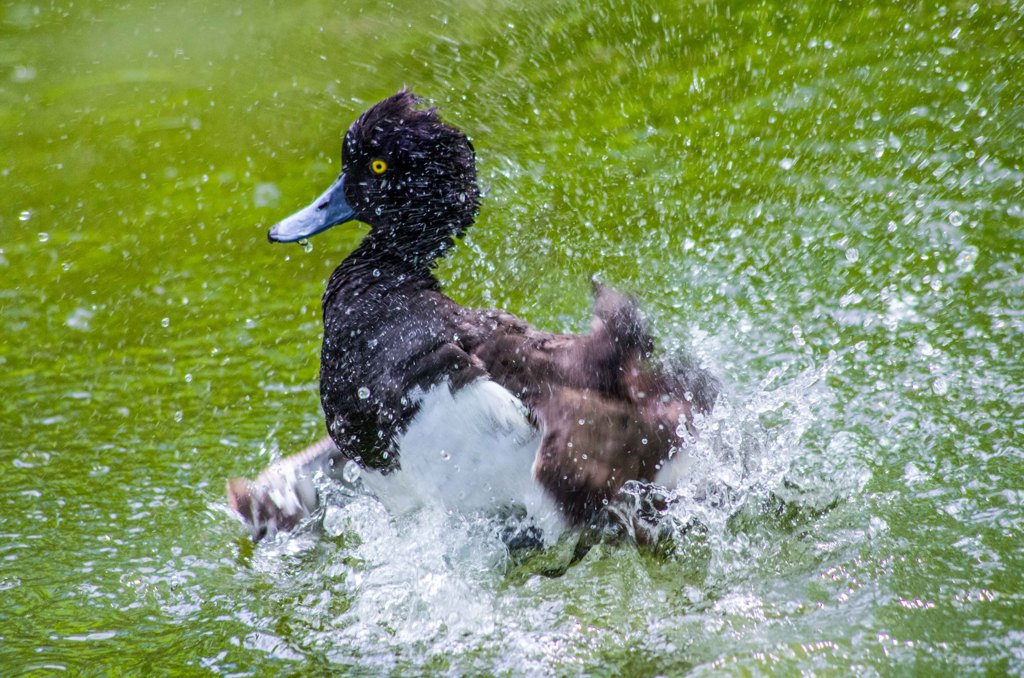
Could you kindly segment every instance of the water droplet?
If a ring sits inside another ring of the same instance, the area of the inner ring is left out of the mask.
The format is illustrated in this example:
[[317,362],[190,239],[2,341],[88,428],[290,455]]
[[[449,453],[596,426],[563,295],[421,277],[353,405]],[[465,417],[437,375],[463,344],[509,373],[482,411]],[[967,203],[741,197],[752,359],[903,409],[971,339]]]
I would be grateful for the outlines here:
[[11,76],[12,81],[20,83],[29,82],[35,79],[37,72],[34,67],[20,65],[15,67],[14,71]]
[[183,411],[179,410],[174,413],[174,421],[180,423],[183,419]]
[[313,246],[309,239],[303,238],[298,241],[298,243],[302,248],[304,252],[308,254],[313,251]]
[[24,210],[19,213],[19,221],[24,222],[28,221],[32,216],[32,210]]
[[949,388],[948,383],[943,377],[938,377],[931,383],[932,390],[936,395],[943,396],[947,393]]
[[38,238],[39,242],[43,243],[48,242],[49,238],[49,234],[45,232],[41,232],[38,234]]
[[356,482],[360,476],[361,470],[357,463],[353,461],[348,461],[343,468],[342,474],[345,481],[351,484]]
[[978,254],[978,249],[970,245],[958,254],[954,262],[955,267],[962,272],[969,272],[973,271]]
[[959,227],[964,223],[965,219],[962,213],[958,211],[954,210],[948,216],[949,223],[954,226]]
[[187,383],[191,383],[193,379],[193,377],[191,373],[187,373],[185,376],[185,382]]
[[440,451],[440,455],[442,459],[446,461],[450,460],[451,456],[449,452],[443,449],[441,450]]
[[370,397],[370,391],[367,387],[363,386],[358,389],[358,397],[364,400]]
[[855,248],[850,248],[846,250],[845,255],[846,260],[850,262],[855,262],[859,260],[859,251]]
[[796,159],[787,157],[780,160],[778,164],[780,168],[786,171],[790,170],[796,164]]
[[257,207],[272,207],[277,205],[281,196],[280,190],[274,183],[257,183],[254,188],[254,205]]
[[372,274],[374,278],[380,277],[381,273],[379,269],[375,268],[372,270]]
[[161,321],[161,326],[165,328],[169,327],[170,323],[170,319],[168,317],[164,317]]
[[795,343],[798,347],[802,347],[806,345],[806,340],[804,339],[801,327],[798,325],[794,325],[791,330],[792,335],[794,338]]

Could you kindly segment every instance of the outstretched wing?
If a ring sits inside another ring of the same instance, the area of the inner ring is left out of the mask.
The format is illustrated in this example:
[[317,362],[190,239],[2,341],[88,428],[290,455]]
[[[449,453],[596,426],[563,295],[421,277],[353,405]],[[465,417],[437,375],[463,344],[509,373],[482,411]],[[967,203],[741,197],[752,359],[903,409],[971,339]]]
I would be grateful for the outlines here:
[[280,531],[289,531],[315,514],[319,508],[320,500],[313,479],[318,471],[330,472],[335,462],[340,459],[338,449],[328,435],[298,453],[282,458],[269,466],[253,481],[243,478],[232,478],[227,483],[227,494],[230,507],[249,530],[255,543]]
[[560,504],[568,519],[582,525],[630,480],[652,481],[663,464],[682,446],[678,427],[692,426],[693,412],[710,408],[717,385],[704,371],[680,365],[668,368],[651,360],[653,344],[635,300],[595,283],[595,300],[591,332],[581,336],[544,333],[506,312],[486,311],[465,319],[464,340],[470,354],[497,382],[522,399],[543,425],[544,436],[534,463],[534,476]]

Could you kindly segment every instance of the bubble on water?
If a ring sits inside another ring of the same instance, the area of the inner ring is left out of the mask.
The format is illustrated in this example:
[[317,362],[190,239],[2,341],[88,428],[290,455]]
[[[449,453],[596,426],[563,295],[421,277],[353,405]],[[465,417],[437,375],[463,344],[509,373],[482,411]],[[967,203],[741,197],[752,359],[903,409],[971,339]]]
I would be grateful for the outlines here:
[[310,240],[306,238],[301,238],[298,242],[304,252],[307,254],[311,253],[313,250],[313,246]]
[[168,328],[170,324],[170,320],[168,317],[164,317],[161,321],[161,326],[165,328]]
[[950,212],[948,216],[949,223],[954,226],[960,227],[964,223],[965,219],[963,214],[955,210]]
[[938,377],[932,381],[931,389],[936,395],[943,396],[947,394],[949,387],[947,380],[942,377]]
[[440,456],[443,460],[447,461],[451,459],[451,454],[446,450],[441,448],[440,452]]
[[978,254],[978,248],[970,246],[959,252],[954,262],[955,267],[962,272],[969,272],[973,271]]
[[38,233],[38,238],[39,242],[44,243],[48,242],[50,235],[46,232],[42,232]]
[[32,218],[33,214],[31,210],[24,210],[19,213],[19,221],[26,222]]
[[370,398],[370,392],[369,388],[363,386],[358,389],[358,397],[364,400]]

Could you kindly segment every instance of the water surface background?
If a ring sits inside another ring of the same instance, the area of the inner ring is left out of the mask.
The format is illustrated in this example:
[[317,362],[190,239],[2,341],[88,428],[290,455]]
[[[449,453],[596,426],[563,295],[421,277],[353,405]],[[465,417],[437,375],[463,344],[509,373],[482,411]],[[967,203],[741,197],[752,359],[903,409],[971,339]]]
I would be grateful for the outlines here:
[[[6,2],[0,10],[0,664],[3,673],[187,671],[237,674],[436,671],[522,674],[1024,672],[1024,336],[1024,9],[1019,2],[896,3],[519,2],[75,3]],[[316,439],[323,430],[318,400],[319,296],[329,273],[361,237],[360,227],[320,235],[312,252],[266,243],[265,228],[316,195],[337,174],[340,136],[359,111],[407,84],[474,139],[487,196],[477,227],[438,271],[453,298],[469,305],[500,305],[549,330],[586,328],[591,273],[639,296],[665,350],[688,350],[723,378],[725,394],[696,448],[695,478],[679,487],[681,514],[699,516],[708,533],[682,539],[668,556],[603,545],[556,579],[510,562],[485,523],[424,513],[392,520],[367,496],[331,508],[322,536],[305,535],[254,549],[225,510],[222,485]],[[711,479],[737,489],[728,507],[696,502],[696,483]]]

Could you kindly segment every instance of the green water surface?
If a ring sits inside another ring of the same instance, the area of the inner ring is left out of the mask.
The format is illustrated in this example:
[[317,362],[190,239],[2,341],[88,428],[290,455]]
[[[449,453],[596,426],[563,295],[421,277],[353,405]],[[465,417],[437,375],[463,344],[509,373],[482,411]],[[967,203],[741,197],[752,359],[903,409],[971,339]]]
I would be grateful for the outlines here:
[[[0,12],[0,674],[404,673],[666,675],[1024,673],[1024,9],[1020,2],[489,2],[54,2],[4,2]],[[558,579],[509,569],[468,526],[383,516],[367,499],[339,511],[324,535],[253,548],[225,510],[224,479],[248,474],[323,434],[317,389],[321,292],[329,273],[362,236],[361,226],[318,237],[312,251],[266,243],[266,227],[313,198],[339,172],[339,138],[358,112],[404,85],[429,98],[473,139],[487,196],[476,228],[438,271],[452,297],[471,306],[499,305],[551,331],[586,329],[591,274],[640,296],[662,345],[689,349],[721,377],[726,388],[714,429],[762,462],[741,512],[670,557],[600,546]],[[781,516],[773,500],[788,491],[792,500]]]

